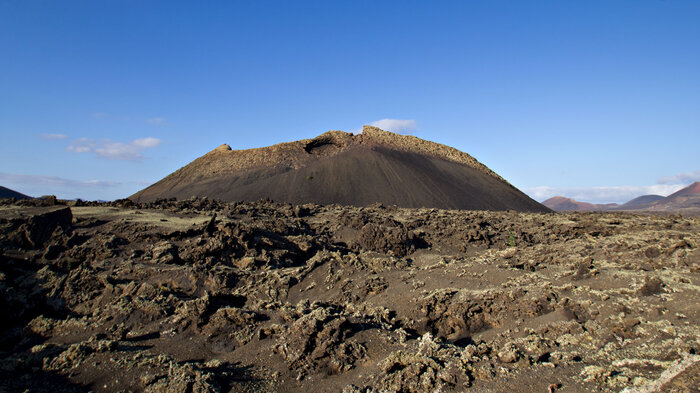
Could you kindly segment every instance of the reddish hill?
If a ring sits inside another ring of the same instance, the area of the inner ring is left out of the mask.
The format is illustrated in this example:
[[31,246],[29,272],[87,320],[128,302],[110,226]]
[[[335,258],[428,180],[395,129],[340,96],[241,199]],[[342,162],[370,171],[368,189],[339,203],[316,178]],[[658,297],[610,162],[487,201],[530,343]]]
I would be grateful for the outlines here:
[[608,210],[617,206],[615,203],[607,204],[592,204],[590,203],[577,201],[573,199],[560,196],[555,196],[541,203],[554,211],[599,211]]
[[694,183],[666,197],[668,199],[678,199],[686,197],[691,198],[700,195],[700,181]]
[[644,195],[633,199],[621,205],[613,203],[609,204],[593,204],[579,201],[561,196],[553,197],[541,203],[554,211],[643,211],[676,212],[690,214],[700,214],[700,182],[696,182],[666,197],[655,195]]
[[700,212],[700,182],[696,182],[656,202],[651,207],[650,205],[649,210],[660,211],[672,211],[694,213]]
[[233,150],[227,145],[223,145],[199,158],[151,186],[131,196],[134,201],[150,201],[160,198],[186,199],[194,196],[207,197],[228,201],[251,201],[267,198],[280,202],[334,204],[365,206],[376,203],[413,208],[422,207],[476,210],[509,210],[547,212],[547,208],[533,200],[469,155],[451,147],[410,136],[400,135],[365,125],[362,134],[356,135],[339,131],[329,131],[315,138],[246,150]]

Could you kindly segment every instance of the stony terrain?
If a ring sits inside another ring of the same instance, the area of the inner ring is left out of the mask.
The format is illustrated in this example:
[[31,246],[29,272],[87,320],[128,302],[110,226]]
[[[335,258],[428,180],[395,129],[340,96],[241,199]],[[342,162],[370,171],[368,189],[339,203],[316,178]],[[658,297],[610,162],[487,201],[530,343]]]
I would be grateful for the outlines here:
[[292,205],[269,202],[223,203],[202,199],[135,204],[127,199],[106,204],[48,200],[0,200],[0,392],[142,391],[147,392],[492,392],[697,392],[700,385],[700,218],[677,216],[650,216],[616,213],[533,213],[407,209],[377,205],[362,208],[333,205]]

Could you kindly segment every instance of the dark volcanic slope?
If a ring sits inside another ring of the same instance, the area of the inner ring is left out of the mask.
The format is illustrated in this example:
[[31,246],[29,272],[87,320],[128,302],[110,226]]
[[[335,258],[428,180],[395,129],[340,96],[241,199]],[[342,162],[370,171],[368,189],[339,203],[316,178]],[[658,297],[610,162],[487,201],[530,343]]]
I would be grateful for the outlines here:
[[527,196],[469,155],[452,148],[413,137],[394,134],[372,127],[366,127],[360,136],[332,130],[314,139],[281,144],[264,148],[234,151],[224,145],[201,157],[155,184],[131,196],[132,200],[144,202],[162,198],[188,199],[193,196],[202,196],[229,201],[253,201],[266,198],[284,202],[301,203],[339,204],[360,206],[381,203],[403,207],[428,207],[452,209],[508,210],[543,212],[549,210]]
[[0,199],[5,198],[25,199],[32,198],[28,196],[13,190],[0,186]]

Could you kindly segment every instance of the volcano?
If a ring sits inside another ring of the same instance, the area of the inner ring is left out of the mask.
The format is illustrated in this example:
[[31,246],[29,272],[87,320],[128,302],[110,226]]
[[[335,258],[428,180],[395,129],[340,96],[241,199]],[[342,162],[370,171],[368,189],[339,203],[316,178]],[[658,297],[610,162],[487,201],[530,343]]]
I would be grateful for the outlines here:
[[0,186],[0,199],[6,198],[25,199],[31,198],[31,197],[8,188]]
[[308,203],[365,206],[377,203],[410,208],[426,207],[431,208],[477,210],[511,210],[533,212],[550,212],[548,208],[530,198],[470,155],[450,147],[411,136],[396,134],[366,125],[358,135],[341,131],[329,131],[315,138],[245,150],[234,150],[224,144],[129,198],[137,202],[147,202],[162,198],[188,199],[194,196],[230,201],[252,201],[263,199],[299,204]]
[[653,203],[648,209],[654,211],[666,211],[690,213],[700,214],[700,181],[697,181],[682,189],[668,196]]

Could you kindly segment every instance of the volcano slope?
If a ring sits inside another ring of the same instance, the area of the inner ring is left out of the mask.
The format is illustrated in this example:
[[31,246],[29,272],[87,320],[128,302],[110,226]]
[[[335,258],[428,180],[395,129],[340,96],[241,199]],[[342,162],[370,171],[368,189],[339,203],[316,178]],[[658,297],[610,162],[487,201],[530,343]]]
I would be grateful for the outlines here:
[[23,199],[32,198],[28,196],[8,188],[0,186],[0,198],[8,198]]
[[272,202],[222,203],[204,199],[136,204],[127,199],[108,204],[73,202],[69,207],[51,200],[0,201],[0,391],[65,392],[101,391],[188,392],[524,392],[691,392],[699,386],[700,360],[700,218],[612,213],[534,213],[408,209],[381,206],[355,207],[280,204]]
[[424,207],[454,209],[509,210],[540,212],[549,211],[546,207],[533,200],[469,155],[453,148],[414,137],[395,134],[365,125],[362,134],[356,135],[339,131],[330,131],[315,138],[255,149],[233,151],[225,144],[199,158],[153,185],[131,196],[135,202],[151,202],[159,198],[187,199],[193,196],[204,197],[227,201],[254,201],[266,198],[281,202],[331,204],[365,206],[375,203],[415,208]]

